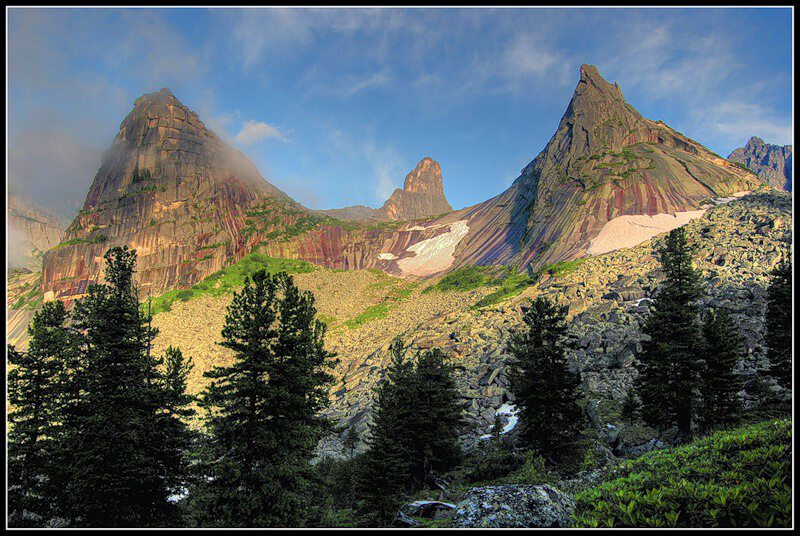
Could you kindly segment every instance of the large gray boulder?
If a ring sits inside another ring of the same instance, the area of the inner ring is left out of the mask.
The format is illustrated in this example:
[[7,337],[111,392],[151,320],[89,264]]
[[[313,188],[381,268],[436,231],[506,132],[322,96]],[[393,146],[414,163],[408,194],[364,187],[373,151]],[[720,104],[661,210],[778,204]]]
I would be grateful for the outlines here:
[[532,527],[566,527],[571,525],[575,504],[574,500],[570,495],[563,493],[548,485],[498,485],[472,488],[457,506],[452,522],[455,527],[477,527],[492,528],[511,527],[515,528]]

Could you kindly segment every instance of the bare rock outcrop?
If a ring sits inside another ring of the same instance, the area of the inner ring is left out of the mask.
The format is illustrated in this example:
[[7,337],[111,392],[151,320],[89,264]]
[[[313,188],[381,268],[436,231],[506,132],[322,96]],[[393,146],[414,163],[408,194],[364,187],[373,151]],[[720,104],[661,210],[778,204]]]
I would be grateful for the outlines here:
[[[168,88],[137,98],[132,110],[124,119],[111,147],[105,152],[82,209],[67,230],[63,241],[46,253],[42,271],[45,299],[60,298],[71,299],[84,294],[88,285],[100,279],[104,267],[103,254],[111,245],[128,245],[138,251],[137,280],[143,296],[189,285],[233,262],[248,252],[259,233],[266,234],[300,224],[309,217],[307,211],[265,180],[246,157],[226,144],[203,124],[198,115],[182,104]],[[269,225],[263,225],[256,231],[248,228],[248,214],[269,208],[273,214]]]
[[33,202],[19,198],[11,193],[8,198],[7,222],[8,228],[8,268],[26,268],[37,271],[41,269],[42,258],[45,252],[60,242],[68,224],[63,218],[50,214],[36,206]]
[[439,163],[429,157],[425,157],[417,165],[405,178],[403,189],[396,189],[379,211],[390,221],[407,221],[445,214],[453,211],[444,194],[442,172]]
[[770,186],[792,192],[792,145],[783,146],[765,143],[761,138],[753,136],[749,139],[745,147],[737,148],[728,156],[728,160],[745,166],[757,175],[764,182]]
[[619,86],[606,81],[594,65],[581,65],[578,84],[555,133],[542,152],[525,167],[509,189],[491,200],[453,213],[453,218],[466,219],[471,231],[458,246],[456,266],[475,264],[502,264],[536,268],[549,263],[583,256],[590,242],[610,219],[624,215],[654,215],[696,210],[710,199],[759,188],[760,183],[752,173],[740,168],[663,123],[645,118],[626,101]]

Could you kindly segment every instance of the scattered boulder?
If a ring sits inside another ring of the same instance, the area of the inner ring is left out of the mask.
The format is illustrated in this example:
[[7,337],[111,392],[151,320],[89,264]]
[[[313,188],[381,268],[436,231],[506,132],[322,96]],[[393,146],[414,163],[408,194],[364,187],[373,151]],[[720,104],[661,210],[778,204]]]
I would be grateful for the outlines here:
[[659,439],[657,431],[651,428],[643,426],[626,426],[621,428],[612,447],[615,455],[629,457],[638,457],[653,450],[664,448],[664,443]]
[[472,488],[457,506],[454,516],[454,526],[468,528],[474,527],[493,528],[556,527],[570,527],[575,506],[574,500],[570,495],[563,493],[548,485],[498,485]]
[[421,517],[427,519],[443,519],[451,516],[452,511],[456,509],[456,504],[430,500],[420,500],[404,505],[400,510],[400,514],[409,517]]
[[420,525],[419,522],[400,511],[395,518],[392,525],[399,527],[416,527]]

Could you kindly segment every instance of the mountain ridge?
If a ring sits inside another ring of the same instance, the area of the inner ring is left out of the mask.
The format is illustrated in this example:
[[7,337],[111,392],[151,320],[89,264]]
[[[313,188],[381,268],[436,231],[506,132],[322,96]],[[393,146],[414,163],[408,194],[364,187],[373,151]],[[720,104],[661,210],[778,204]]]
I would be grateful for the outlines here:
[[793,154],[791,145],[783,145],[768,144],[762,139],[753,135],[744,146],[736,149],[728,156],[728,160],[745,166],[758,175],[761,180],[771,187],[792,192],[792,176]]
[[647,120],[626,101],[619,85],[606,82],[595,66],[583,64],[575,91],[552,138],[507,190],[482,203],[454,211],[444,196],[441,168],[431,157],[423,158],[381,209],[351,207],[338,212],[308,210],[264,179],[252,163],[205,127],[197,114],[181,104],[167,88],[140,97],[122,123],[111,149],[105,152],[82,211],[67,231],[66,240],[45,254],[42,281],[45,298],[73,299],[101,276],[103,251],[113,244],[126,244],[139,250],[140,266],[137,281],[145,293],[159,293],[172,288],[186,288],[257,249],[268,256],[305,260],[328,268],[349,269],[377,268],[389,274],[415,278],[426,277],[463,266],[499,264],[531,271],[545,264],[585,256],[592,240],[616,217],[636,215],[649,216],[699,211],[712,199],[759,188],[761,183],[750,173],[658,121]]

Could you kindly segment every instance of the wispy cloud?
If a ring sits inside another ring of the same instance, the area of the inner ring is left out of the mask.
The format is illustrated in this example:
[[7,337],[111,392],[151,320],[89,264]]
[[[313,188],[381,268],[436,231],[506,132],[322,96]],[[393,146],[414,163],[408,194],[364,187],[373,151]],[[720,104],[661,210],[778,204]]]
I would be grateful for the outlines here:
[[381,87],[387,86],[391,81],[390,75],[386,71],[382,72],[376,73],[364,77],[355,79],[350,85],[345,87],[343,91],[346,95],[354,95],[361,92]]
[[782,117],[761,105],[745,101],[723,101],[703,110],[697,111],[695,122],[705,125],[705,129],[710,130],[709,134],[714,134],[728,140],[731,145],[742,146],[752,136],[759,136],[768,142],[782,145],[791,143],[793,134],[789,118]]
[[409,170],[404,169],[403,159],[395,147],[389,144],[377,142],[370,133],[358,136],[340,129],[334,129],[328,133],[326,151],[334,161],[345,169],[352,175],[355,170],[356,176],[349,178],[363,185],[371,193],[373,202],[379,206],[390,196],[394,189],[402,185],[403,179]]
[[284,134],[274,126],[260,121],[247,120],[234,138],[235,142],[245,145],[251,145],[269,138],[284,140],[285,138]]

